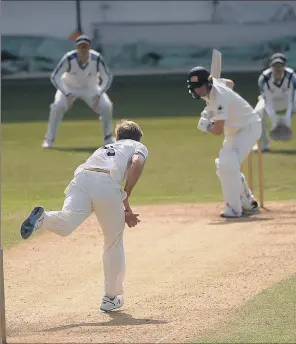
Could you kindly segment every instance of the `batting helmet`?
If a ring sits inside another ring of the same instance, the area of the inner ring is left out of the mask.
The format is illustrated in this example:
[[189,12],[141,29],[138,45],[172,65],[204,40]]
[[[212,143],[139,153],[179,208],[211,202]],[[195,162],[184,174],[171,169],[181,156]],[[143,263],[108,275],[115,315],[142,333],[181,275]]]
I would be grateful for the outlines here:
[[187,85],[189,92],[193,98],[198,99],[200,99],[200,96],[195,93],[194,88],[199,88],[204,85],[206,84],[210,86],[211,88],[212,84],[212,78],[208,70],[203,67],[199,66],[193,68],[189,71],[187,81]]

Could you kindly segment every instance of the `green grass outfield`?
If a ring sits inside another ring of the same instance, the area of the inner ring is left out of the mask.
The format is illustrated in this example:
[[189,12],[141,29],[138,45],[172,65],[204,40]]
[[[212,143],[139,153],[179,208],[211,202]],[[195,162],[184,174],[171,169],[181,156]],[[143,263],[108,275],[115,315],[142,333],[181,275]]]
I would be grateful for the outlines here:
[[[54,89],[47,81],[40,80],[32,82],[3,82],[2,87],[2,181],[2,226],[4,247],[14,244],[20,240],[19,226],[32,207],[40,203],[48,209],[58,209],[62,206],[64,190],[73,175],[74,169],[88,157],[102,142],[101,128],[94,113],[83,104],[79,102],[66,114],[53,150],[41,150],[40,145],[47,127],[48,109],[54,95]],[[132,204],[221,201],[221,208],[223,204],[219,182],[216,176],[214,160],[222,144],[222,137],[216,137],[201,133],[196,127],[198,116],[203,107],[203,101],[197,102],[188,95],[186,87],[186,76],[117,78],[109,95],[115,106],[115,118],[130,118],[138,121],[144,131],[144,143],[148,147],[150,155],[143,176],[135,189],[132,199]],[[276,200],[295,199],[296,191],[296,137],[292,141],[285,143],[272,142],[272,152],[263,155],[264,170],[265,196],[266,200]],[[236,88],[253,106],[257,102],[257,74],[235,74],[226,76],[236,80]],[[295,294],[295,280],[291,281],[293,288],[286,284],[280,285],[281,290],[286,290],[287,303]],[[295,324],[295,316],[290,312],[285,319],[286,324]],[[274,303],[273,319],[277,322],[277,307],[281,307],[278,303]],[[262,341],[268,342],[268,337],[258,328],[262,334]],[[237,337],[238,329],[230,326],[232,332]],[[257,308],[252,310],[247,314],[253,314]],[[296,120],[292,128],[296,131]]]
[[228,319],[225,319],[224,324],[218,327],[203,337],[197,339],[197,343],[289,343],[296,343],[296,328],[295,324],[296,314],[296,276],[295,276],[274,285],[268,289],[261,292],[236,311],[230,315]]

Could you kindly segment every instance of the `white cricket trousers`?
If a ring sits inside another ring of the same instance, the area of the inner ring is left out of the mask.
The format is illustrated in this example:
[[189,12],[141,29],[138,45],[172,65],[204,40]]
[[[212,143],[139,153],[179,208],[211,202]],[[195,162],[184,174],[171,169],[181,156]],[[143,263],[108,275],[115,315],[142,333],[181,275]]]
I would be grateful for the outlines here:
[[103,259],[105,282],[105,295],[112,296],[123,294],[123,283],[125,271],[125,259],[123,243],[123,235],[125,224],[125,218],[122,200],[123,200],[122,192],[119,184],[112,180],[109,174],[84,170],[73,179],[65,190],[65,198],[62,210],[45,212],[45,217],[42,225],[42,229],[47,229],[61,236],[67,236],[71,233],[94,212],[102,229],[104,237]]
[[222,148],[219,153],[219,157],[215,161],[217,169],[217,174],[221,182],[223,196],[225,203],[231,207],[235,213],[241,215],[242,211],[241,195],[244,191],[244,185],[242,182],[242,178],[240,170],[242,162],[246,159],[252,148],[260,137],[262,132],[261,121],[258,121],[250,124],[246,127],[238,131],[233,135],[225,137]]
[[[55,140],[58,130],[58,128],[62,120],[64,115],[69,109],[67,99],[65,95],[59,90],[56,91],[54,102],[50,106],[50,112],[47,132],[45,138],[47,141],[52,142]],[[112,123],[113,109],[113,105],[110,99],[106,93],[102,93],[100,97],[99,103],[96,109],[92,109],[98,114],[100,114],[99,118],[101,122],[103,131],[105,145],[112,142],[108,142],[112,136],[112,132],[113,128]],[[91,108],[93,104],[93,97],[99,94],[100,91],[98,85],[97,87],[78,89],[68,89],[74,98],[81,99]]]
[[[261,138],[262,146],[263,149],[268,148],[269,144],[269,141],[267,133],[267,127],[266,120],[267,114],[265,110],[266,104],[265,105],[265,100],[262,96],[258,96],[258,101],[256,105],[255,110],[260,116],[262,125],[262,134]],[[272,129],[276,127],[280,120],[284,121],[285,124],[289,127],[291,127],[292,113],[291,116],[283,115],[281,116],[277,114],[274,116],[270,117]],[[274,107],[276,112],[278,113],[284,111],[288,110],[287,109],[288,104],[287,104],[280,102],[274,102]],[[296,95],[295,93],[294,104],[294,111],[296,111]]]

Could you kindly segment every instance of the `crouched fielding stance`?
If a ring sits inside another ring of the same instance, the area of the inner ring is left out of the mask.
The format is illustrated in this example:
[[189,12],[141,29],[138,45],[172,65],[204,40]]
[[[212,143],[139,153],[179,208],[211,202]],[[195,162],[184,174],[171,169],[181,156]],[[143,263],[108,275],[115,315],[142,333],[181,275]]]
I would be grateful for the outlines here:
[[[123,236],[125,221],[129,227],[135,227],[139,223],[138,214],[134,214],[129,204],[129,198],[134,187],[139,179],[148,155],[147,149],[141,142],[142,132],[139,126],[131,121],[120,121],[115,128],[116,142],[102,147],[95,151],[86,162],[79,166],[74,173],[74,177],[65,190],[65,200],[61,211],[46,211],[40,206],[34,208],[29,216],[23,223],[21,227],[21,236],[26,240],[36,230],[46,229],[63,237],[69,235],[94,212],[101,226],[104,237],[104,249],[103,258],[105,281],[105,295],[102,300],[101,310],[110,311],[123,306],[123,284],[125,269],[125,261],[123,243]],[[126,178],[125,189],[121,190],[121,182]]]
[[[260,116],[262,121],[262,135],[261,139],[263,152],[269,151],[269,141],[267,133],[266,119],[266,115],[268,115],[271,121],[271,126],[270,137],[274,140],[289,141],[292,137],[291,123],[293,111],[296,111],[296,76],[293,70],[287,66],[286,57],[280,53],[276,53],[271,56],[270,61],[270,68],[266,69],[260,76],[258,80],[260,95],[255,109]],[[255,151],[259,148],[255,145],[253,149]],[[284,111],[284,114],[280,114]]]
[[[91,44],[90,40],[87,36],[83,35],[76,38],[76,49],[65,54],[51,75],[51,81],[57,90],[54,101],[50,107],[50,111],[48,127],[45,139],[42,144],[42,148],[51,148],[56,137],[59,126],[66,111],[70,109],[77,97],[81,99],[98,114],[100,114],[100,119],[102,124],[104,139],[104,144],[112,143],[115,141],[112,135],[112,119],[113,105],[106,93],[110,86],[112,81],[112,76],[101,55],[91,48]],[[102,81],[100,85],[98,81]]]
[[254,212],[258,210],[258,205],[254,197],[247,184],[244,176],[240,171],[241,164],[248,155],[255,143],[260,137],[262,131],[260,117],[246,101],[238,94],[232,90],[234,84],[232,80],[212,78],[209,72],[203,67],[196,67],[189,71],[187,83],[189,91],[193,98],[205,100],[207,105],[202,113],[197,127],[202,131],[211,133],[215,135],[220,135],[224,132],[225,137],[223,147],[220,151],[219,156],[215,161],[217,170],[217,174],[221,182],[223,196],[225,203],[225,208],[221,216],[226,218],[239,217],[245,212]]

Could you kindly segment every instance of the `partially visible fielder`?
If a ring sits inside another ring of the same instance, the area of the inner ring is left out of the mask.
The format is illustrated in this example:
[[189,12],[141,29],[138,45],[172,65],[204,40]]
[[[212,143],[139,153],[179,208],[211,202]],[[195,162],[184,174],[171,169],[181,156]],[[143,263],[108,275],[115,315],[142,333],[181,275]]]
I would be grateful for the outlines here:
[[[271,126],[270,137],[274,140],[279,140],[286,141],[292,138],[291,122],[292,114],[296,109],[296,76],[293,69],[287,67],[287,62],[285,56],[279,52],[270,57],[270,68],[266,69],[259,77],[258,83],[260,94],[258,98],[258,102],[255,108],[256,112],[260,115],[262,122],[262,135],[261,139],[263,152],[269,151],[269,141],[267,133],[266,118],[266,114],[268,115],[271,121]],[[254,152],[258,150],[257,143],[253,148]],[[280,116],[279,113],[285,111],[284,115]]]
[[49,118],[48,129],[44,140],[42,144],[42,148],[51,148],[56,137],[59,126],[66,111],[70,109],[77,97],[81,99],[98,114],[102,124],[104,139],[104,144],[113,143],[112,128],[113,105],[106,93],[110,86],[112,81],[112,76],[102,57],[102,55],[91,48],[91,41],[87,36],[83,35],[76,38],[76,49],[65,54],[51,75],[51,81],[57,90],[54,101],[51,105]]
[[202,131],[211,133],[215,135],[220,135],[224,132],[225,137],[223,147],[220,151],[219,156],[215,161],[217,170],[217,174],[221,182],[223,196],[225,203],[225,208],[220,217],[231,218],[241,217],[243,213],[252,213],[258,211],[258,204],[247,184],[244,175],[239,171],[242,163],[248,155],[254,145],[261,135],[261,121],[259,116],[249,104],[237,93],[232,90],[234,82],[228,79],[214,79],[204,67],[195,67],[189,71],[187,82],[189,91],[193,98],[205,100],[207,105],[202,113],[197,127]]
[[[117,124],[115,131],[117,141],[113,144],[105,145],[94,152],[87,161],[78,167],[74,173],[74,177],[65,190],[65,201],[61,211],[46,211],[40,206],[35,207],[29,216],[23,223],[21,227],[21,236],[25,239],[29,238],[34,231],[46,229],[64,237],[69,235],[94,212],[101,226],[104,237],[104,248],[103,259],[105,279],[105,293],[100,308],[104,311],[110,311],[122,307],[124,301],[123,296],[123,283],[125,271],[125,260],[123,242],[123,236],[125,221],[130,228],[136,226],[140,221],[137,214],[133,213],[129,203],[131,192],[141,176],[148,154],[148,150],[140,141],[143,134],[140,127],[132,121],[122,121]],[[121,183],[126,179],[124,190],[121,190]]]

